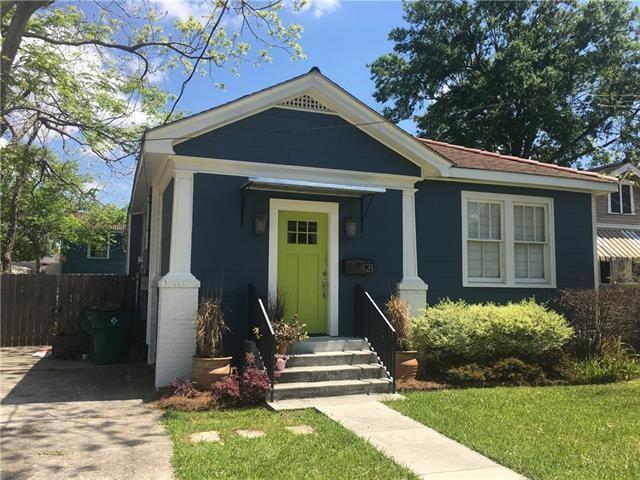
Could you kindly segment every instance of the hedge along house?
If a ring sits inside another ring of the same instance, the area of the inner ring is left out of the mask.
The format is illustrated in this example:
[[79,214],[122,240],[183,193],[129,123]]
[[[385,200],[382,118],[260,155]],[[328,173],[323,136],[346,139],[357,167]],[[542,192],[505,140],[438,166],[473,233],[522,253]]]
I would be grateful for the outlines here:
[[131,198],[129,268],[138,270],[143,279],[141,298],[147,298],[147,336],[150,363],[155,364],[157,387],[189,374],[194,347],[193,324],[200,294],[221,287],[231,332],[226,347],[237,356],[249,334],[247,287],[251,282],[262,295],[284,295],[289,315],[297,312],[312,334],[347,337],[354,336],[354,287],[360,283],[380,305],[396,289],[416,310],[442,297],[502,301],[533,296],[544,301],[562,288],[594,287],[596,276],[594,197],[617,189],[609,177],[412,137],[379,115],[313,68],[309,73],[204,112],[146,132]]

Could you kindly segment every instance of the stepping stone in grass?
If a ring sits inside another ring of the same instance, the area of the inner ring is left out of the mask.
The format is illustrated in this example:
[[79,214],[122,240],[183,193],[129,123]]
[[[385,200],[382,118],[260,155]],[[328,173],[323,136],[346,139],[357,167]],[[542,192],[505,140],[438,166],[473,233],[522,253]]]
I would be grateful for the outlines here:
[[295,434],[302,435],[307,435],[315,433],[315,431],[312,426],[306,425],[299,425],[297,426],[289,426],[285,427],[287,430]]
[[189,440],[192,442],[218,442],[221,440],[218,431],[206,431],[204,432],[200,432],[194,433],[189,436]]
[[265,436],[265,432],[260,430],[236,430],[236,433],[243,438],[250,438],[248,439],[264,437]]

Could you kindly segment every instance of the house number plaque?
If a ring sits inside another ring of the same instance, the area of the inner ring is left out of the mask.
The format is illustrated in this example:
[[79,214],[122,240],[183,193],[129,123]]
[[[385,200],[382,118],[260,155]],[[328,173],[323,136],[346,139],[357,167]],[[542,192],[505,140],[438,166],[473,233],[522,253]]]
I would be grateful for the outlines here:
[[358,259],[356,260],[343,260],[343,273],[347,275],[369,275],[374,273],[374,264],[373,260],[368,260]]

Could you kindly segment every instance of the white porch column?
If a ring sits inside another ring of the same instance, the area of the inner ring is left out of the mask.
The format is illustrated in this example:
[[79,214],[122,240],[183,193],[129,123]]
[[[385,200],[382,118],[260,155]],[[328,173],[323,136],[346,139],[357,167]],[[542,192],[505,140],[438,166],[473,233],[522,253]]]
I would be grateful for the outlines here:
[[398,292],[401,298],[407,302],[413,315],[417,313],[426,306],[428,285],[418,276],[417,253],[416,230],[415,197],[416,189],[405,189],[402,195],[402,227],[403,249],[403,276],[401,281],[397,286]]
[[174,183],[169,264],[169,272],[158,281],[158,324],[155,381],[156,388],[168,385],[175,378],[186,378],[190,377],[192,357],[195,351],[194,320],[198,306],[198,293],[200,282],[190,273],[191,261],[192,213],[193,207],[193,172],[176,170],[174,174]]
[[162,192],[157,188],[152,188],[152,194],[150,216],[151,216],[150,227],[148,277],[147,321],[147,326],[146,337],[148,348],[148,364],[154,364],[156,356],[157,313],[158,297],[158,282],[160,274],[159,264],[160,260],[160,252],[162,196]]

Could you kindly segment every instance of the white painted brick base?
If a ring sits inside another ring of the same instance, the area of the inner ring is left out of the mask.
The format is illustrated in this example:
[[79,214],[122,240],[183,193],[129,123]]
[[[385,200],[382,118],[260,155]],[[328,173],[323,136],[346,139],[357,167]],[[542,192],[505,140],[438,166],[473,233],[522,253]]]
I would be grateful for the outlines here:
[[398,293],[401,299],[403,299],[409,305],[411,316],[419,315],[422,310],[427,306],[427,296],[428,286],[418,277],[413,278],[404,278],[397,286]]
[[158,326],[156,356],[155,383],[156,388],[164,387],[176,378],[189,378],[191,373],[191,363],[195,350],[194,321],[198,306],[198,299],[199,281],[189,274],[168,274],[158,282]]

